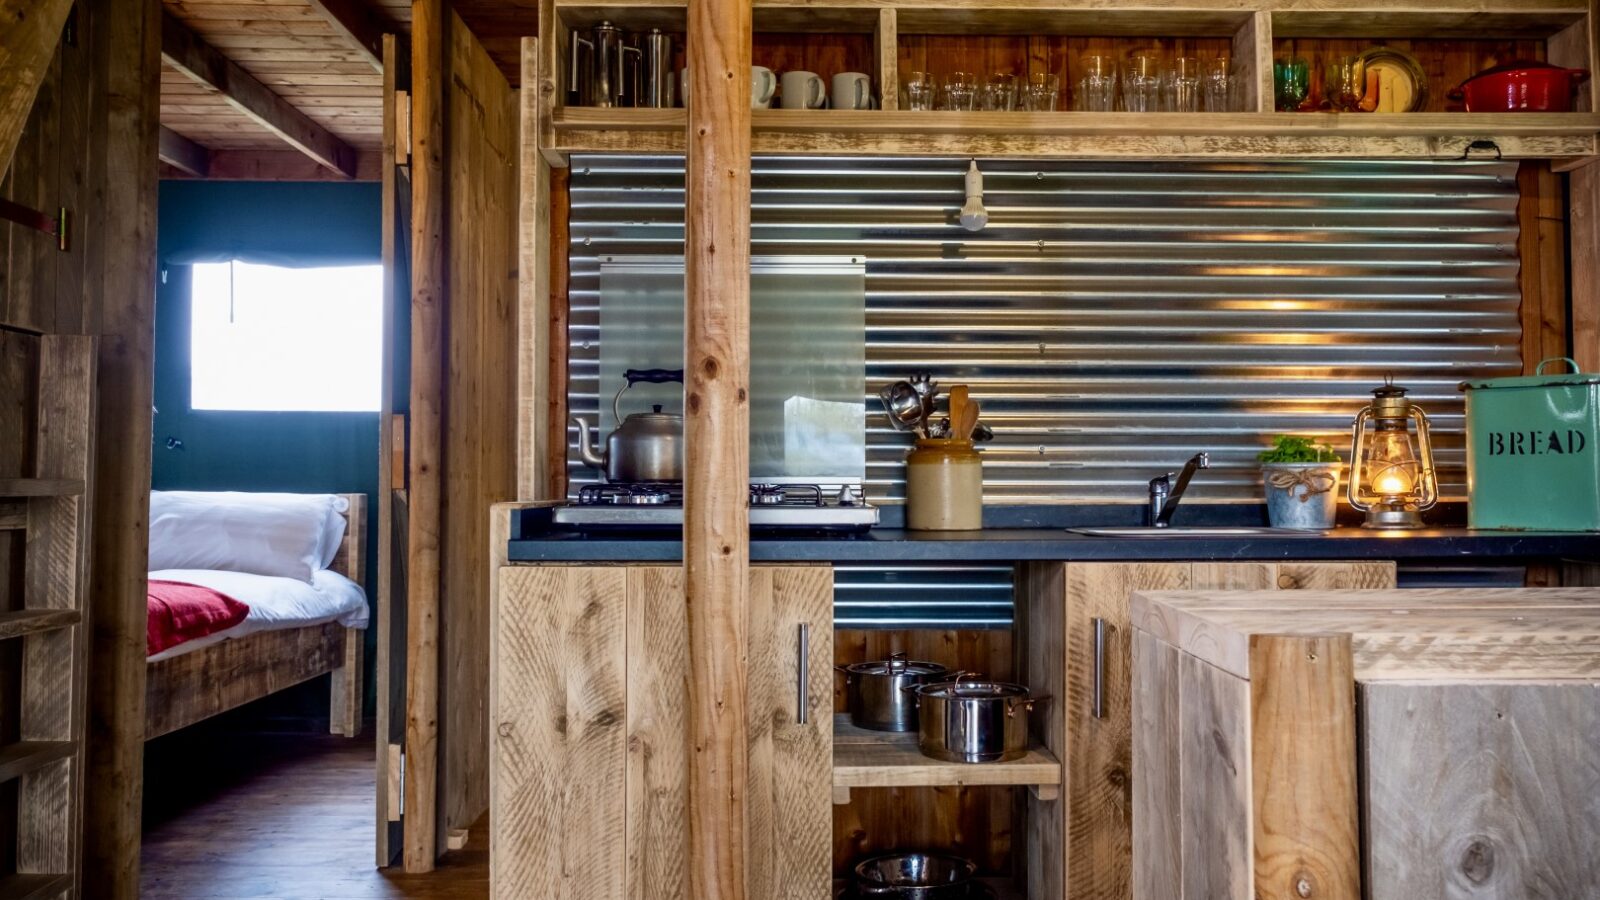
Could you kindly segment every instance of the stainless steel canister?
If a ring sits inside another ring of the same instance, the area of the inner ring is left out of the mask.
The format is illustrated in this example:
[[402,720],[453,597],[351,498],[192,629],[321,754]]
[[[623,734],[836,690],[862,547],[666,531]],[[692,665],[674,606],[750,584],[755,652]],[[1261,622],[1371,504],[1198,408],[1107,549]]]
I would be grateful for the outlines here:
[[894,654],[887,660],[858,663],[835,667],[845,674],[848,707],[851,723],[857,727],[877,731],[902,732],[916,731],[918,727],[916,699],[908,690],[922,684],[948,680],[954,674],[946,667],[934,662],[907,660],[904,654]]
[[1019,684],[958,679],[954,681],[919,685],[914,689],[919,707],[919,749],[925,756],[948,762],[978,763],[1016,760],[1026,755],[1029,737],[1028,713],[1045,697],[1033,697],[1027,687]]
[[654,28],[641,38],[641,73],[638,106],[650,108],[672,108],[676,106],[676,79],[674,69],[674,48],[672,36]]

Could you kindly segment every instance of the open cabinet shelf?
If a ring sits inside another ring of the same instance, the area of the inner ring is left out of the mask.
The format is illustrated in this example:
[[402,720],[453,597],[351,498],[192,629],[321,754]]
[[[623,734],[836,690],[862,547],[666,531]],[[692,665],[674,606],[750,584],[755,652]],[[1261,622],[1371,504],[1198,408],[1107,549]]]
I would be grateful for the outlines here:
[[963,786],[1027,786],[1044,799],[1053,799],[1058,793],[1062,778],[1059,759],[1035,741],[1025,757],[1015,761],[975,764],[942,762],[923,755],[918,749],[916,733],[892,733],[866,730],[851,725],[847,715],[835,716],[834,739],[833,783],[836,803],[848,802],[848,793],[851,788]]
[[[1137,154],[1182,158],[1208,158],[1234,156],[1458,158],[1500,154],[1507,158],[1566,158],[1595,154],[1600,115],[1589,113],[1509,114],[1423,113],[1385,115],[1321,113],[1162,113],[819,111],[765,110],[753,113],[753,150],[761,154],[934,154],[1076,158],[1119,157]],[[562,153],[682,153],[684,148],[684,110],[567,108],[554,113],[554,149]],[[1478,141],[1491,141],[1495,148],[1472,149]]]
[[[990,890],[993,900],[1027,900],[1026,894],[1017,888],[1011,880],[1000,878],[978,878],[980,882]],[[834,897],[843,900],[849,900],[850,895],[845,893],[848,883],[845,879],[836,879],[834,886]]]
[[[1446,112],[1445,96],[1457,80],[1507,56],[1536,55],[1562,66],[1596,69],[1590,0],[1404,0],[1307,3],[1303,0],[1149,0],[1130,10],[1108,0],[967,0],[935,5],[866,0],[756,0],[753,15],[758,66],[816,69],[825,78],[842,67],[869,72],[881,110],[755,110],[751,149],[761,154],[1009,156],[1047,158],[1359,158],[1456,159],[1471,156],[1568,160],[1596,155],[1600,123],[1592,83],[1579,90],[1575,112],[1522,114]],[[1179,46],[1198,56],[1230,55],[1239,87],[1236,113],[900,112],[901,75],[910,68],[993,67],[1063,74],[1062,104],[1069,105],[1072,68],[1085,47],[1117,54],[1145,44]],[[542,150],[559,166],[571,153],[682,153],[686,118],[684,110],[564,107],[569,32],[609,20],[629,29],[684,29],[685,0],[564,0],[555,4],[560,27],[543,37],[533,63],[551,103],[540,108]],[[1288,49],[1299,55],[1333,53],[1334,41],[1379,42],[1410,39],[1430,63],[1432,111],[1388,114],[1273,111],[1272,59]],[[1448,77],[1431,67],[1448,53]]]

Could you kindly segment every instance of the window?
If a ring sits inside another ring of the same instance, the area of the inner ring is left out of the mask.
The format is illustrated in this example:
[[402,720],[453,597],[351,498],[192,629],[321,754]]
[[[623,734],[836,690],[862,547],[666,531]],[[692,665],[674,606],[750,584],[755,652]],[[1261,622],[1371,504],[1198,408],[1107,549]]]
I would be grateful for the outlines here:
[[379,411],[380,405],[382,302],[382,269],[377,265],[304,268],[299,269],[235,262],[193,265],[191,317],[191,408],[199,410],[304,411]]

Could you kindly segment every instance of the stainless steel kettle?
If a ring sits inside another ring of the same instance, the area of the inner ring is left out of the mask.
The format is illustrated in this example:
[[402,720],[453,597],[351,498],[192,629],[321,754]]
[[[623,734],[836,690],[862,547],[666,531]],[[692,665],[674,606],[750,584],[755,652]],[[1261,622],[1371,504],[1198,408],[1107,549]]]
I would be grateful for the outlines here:
[[619,426],[607,436],[603,454],[590,443],[588,419],[581,416],[571,416],[579,431],[579,450],[584,463],[603,472],[606,480],[611,483],[646,482],[679,482],[683,476],[683,419],[680,413],[664,413],[658,404],[651,412],[631,414],[624,419],[619,412],[620,396],[635,383],[683,383],[683,370],[658,369],[638,370],[629,369],[624,374],[627,383],[613,397],[613,414]]

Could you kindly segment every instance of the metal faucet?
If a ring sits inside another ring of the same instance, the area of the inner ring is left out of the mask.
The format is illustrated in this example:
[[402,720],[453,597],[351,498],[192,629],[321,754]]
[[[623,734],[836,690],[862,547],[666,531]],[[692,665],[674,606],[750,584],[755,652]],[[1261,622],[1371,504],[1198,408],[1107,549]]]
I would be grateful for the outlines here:
[[[1209,453],[1199,452],[1189,460],[1180,473],[1167,473],[1149,481],[1149,525],[1159,529],[1169,527],[1172,516],[1196,470],[1209,468]],[[1173,477],[1177,478],[1176,485],[1172,481]]]

